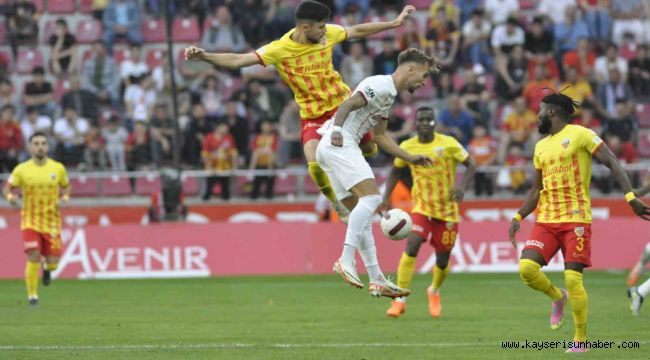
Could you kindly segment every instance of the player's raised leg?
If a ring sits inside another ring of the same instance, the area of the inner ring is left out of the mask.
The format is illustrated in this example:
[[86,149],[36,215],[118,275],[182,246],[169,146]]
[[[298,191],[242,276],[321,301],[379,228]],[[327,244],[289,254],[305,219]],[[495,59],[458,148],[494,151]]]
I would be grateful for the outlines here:
[[[417,255],[421,246],[425,241],[425,237],[415,231],[408,236],[406,250],[402,253],[398,267],[397,274],[397,286],[401,288],[409,288],[416,269],[416,261]],[[391,305],[387,311],[387,315],[393,317],[398,317],[406,311],[406,297],[400,297],[392,301]],[[415,214],[413,214],[413,219],[415,224],[418,224]],[[427,233],[429,232],[423,227],[422,232]]]
[[303,147],[304,154],[307,161],[309,175],[316,184],[321,192],[332,204],[335,210],[343,222],[346,221],[349,216],[349,211],[337,198],[330,181],[325,171],[321,168],[316,159],[316,151],[319,141],[318,139],[311,139],[306,141]]
[[646,244],[638,262],[634,266],[630,272],[628,276],[627,281],[628,286],[632,286],[637,283],[644,270],[646,266],[650,261],[650,242]]
[[630,309],[634,316],[638,316],[638,314],[645,298],[650,294],[650,279],[647,279],[644,283],[637,287],[632,287],[628,289],[627,293],[630,300]]

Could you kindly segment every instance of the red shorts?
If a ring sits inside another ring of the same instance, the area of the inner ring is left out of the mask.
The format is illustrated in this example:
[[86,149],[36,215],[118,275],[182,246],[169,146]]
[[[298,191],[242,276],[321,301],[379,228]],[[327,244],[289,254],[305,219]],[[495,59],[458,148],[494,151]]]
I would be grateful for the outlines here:
[[[322,136],[316,131],[328,120],[333,118],[338,108],[335,108],[325,113],[318,118],[308,119],[301,119],[301,140],[303,145],[310,140],[314,139],[316,140],[320,140]],[[366,144],[370,142],[372,138],[372,133],[368,132],[362,137],[360,144]]]
[[22,236],[25,252],[36,250],[38,250],[41,255],[60,257],[62,253],[61,238],[59,234],[53,236],[49,234],[42,233],[31,229],[24,229],[22,232]]
[[430,217],[417,213],[411,213],[413,224],[412,232],[417,234],[426,240],[428,240],[437,252],[450,252],[454,247],[458,232],[458,223],[454,222],[448,222]]
[[535,223],[531,234],[525,245],[524,250],[528,249],[535,250],[543,256],[547,264],[558,251],[561,250],[564,258],[564,262],[575,262],[584,264],[587,267],[591,266],[590,253],[591,255],[591,225],[584,223]]

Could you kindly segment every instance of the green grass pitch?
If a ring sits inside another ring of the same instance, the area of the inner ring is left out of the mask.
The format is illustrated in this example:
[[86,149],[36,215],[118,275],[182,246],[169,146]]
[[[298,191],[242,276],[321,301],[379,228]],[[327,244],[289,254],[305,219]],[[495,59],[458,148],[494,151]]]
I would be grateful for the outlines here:
[[[442,290],[443,316],[433,320],[428,314],[425,291],[431,276],[418,275],[414,281],[406,315],[396,319],[388,318],[385,313],[390,301],[370,297],[365,290],[353,289],[334,276],[237,277],[201,279],[99,281],[54,281],[50,287],[39,289],[41,302],[37,308],[28,307],[22,281],[0,281],[0,359],[297,359],[545,359],[564,355],[562,349],[502,349],[501,341],[549,340],[560,341],[571,339],[573,323],[569,312],[563,327],[556,331],[550,330],[548,323],[550,305],[545,296],[526,288],[515,274],[450,274]],[[589,340],[618,341],[640,341],[640,349],[593,349],[587,354],[573,354],[582,358],[619,359],[650,358],[650,303],[636,320],[629,313],[624,273],[587,272],[585,282],[589,297]],[[553,273],[549,275],[555,284],[562,284],[562,273]]]

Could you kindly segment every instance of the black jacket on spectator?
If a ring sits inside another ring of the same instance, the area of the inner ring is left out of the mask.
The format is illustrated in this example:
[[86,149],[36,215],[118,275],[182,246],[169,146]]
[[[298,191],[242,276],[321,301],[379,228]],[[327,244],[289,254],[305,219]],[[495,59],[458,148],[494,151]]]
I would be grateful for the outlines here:
[[187,127],[184,135],[183,158],[185,162],[193,166],[199,166],[201,163],[201,152],[203,144],[203,141],[199,139],[198,134],[202,135],[203,137],[212,131],[213,127],[207,118],[198,119],[193,117]]
[[615,135],[620,138],[622,142],[627,142],[631,140],[633,135],[637,128],[637,120],[629,116],[621,119],[614,119],[607,121],[607,122],[603,131],[604,133],[604,137],[606,138],[611,135]]
[[97,96],[91,91],[83,89],[80,89],[76,91],[71,91],[62,96],[61,102],[62,108],[71,107],[75,108],[80,116],[89,120],[92,124],[97,125],[98,117],[98,105]]

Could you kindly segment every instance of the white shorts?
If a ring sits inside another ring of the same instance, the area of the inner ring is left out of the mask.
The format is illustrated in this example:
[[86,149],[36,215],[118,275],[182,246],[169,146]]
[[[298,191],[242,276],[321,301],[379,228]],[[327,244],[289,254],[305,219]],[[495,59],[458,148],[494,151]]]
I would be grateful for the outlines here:
[[325,132],[317,147],[316,158],[320,166],[327,174],[338,199],[342,200],[352,195],[349,190],[357,184],[367,179],[375,179],[374,175],[370,166],[363,156],[362,152],[354,137],[344,130],[343,133],[343,147],[338,147],[331,145],[330,131]]

